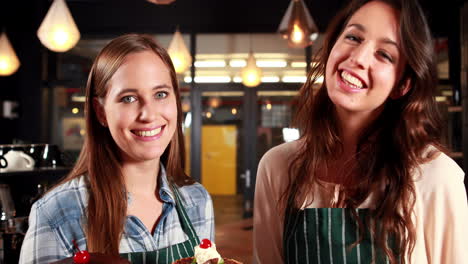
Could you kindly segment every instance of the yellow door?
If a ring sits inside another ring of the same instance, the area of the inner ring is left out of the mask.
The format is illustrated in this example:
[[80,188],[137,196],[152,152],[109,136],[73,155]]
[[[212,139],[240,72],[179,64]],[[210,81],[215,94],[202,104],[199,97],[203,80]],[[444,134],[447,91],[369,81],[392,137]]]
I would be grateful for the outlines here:
[[211,195],[232,195],[236,194],[236,183],[237,145],[237,127],[234,125],[202,125],[202,140],[201,144],[202,152],[201,182]]

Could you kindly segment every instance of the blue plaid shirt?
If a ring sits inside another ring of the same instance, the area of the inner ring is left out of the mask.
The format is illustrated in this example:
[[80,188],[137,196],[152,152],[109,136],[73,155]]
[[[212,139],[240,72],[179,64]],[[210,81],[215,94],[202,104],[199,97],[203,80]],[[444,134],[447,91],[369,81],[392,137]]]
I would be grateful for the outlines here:
[[[88,188],[85,181],[85,175],[59,186],[34,203],[29,216],[29,227],[22,246],[19,264],[48,263],[68,257],[74,256],[74,247],[72,241],[76,240],[81,250],[87,249],[84,227],[86,222],[86,210],[88,198]],[[175,204],[175,197],[169,186],[165,170],[161,164],[160,177],[160,188],[159,193],[163,203],[162,214],[153,235],[137,217],[128,214],[119,247],[120,253],[151,251],[160,249],[186,241],[187,237],[181,227]],[[212,199],[204,187],[198,183],[178,188],[183,204],[195,230],[200,239],[207,238],[214,241],[214,219]]]

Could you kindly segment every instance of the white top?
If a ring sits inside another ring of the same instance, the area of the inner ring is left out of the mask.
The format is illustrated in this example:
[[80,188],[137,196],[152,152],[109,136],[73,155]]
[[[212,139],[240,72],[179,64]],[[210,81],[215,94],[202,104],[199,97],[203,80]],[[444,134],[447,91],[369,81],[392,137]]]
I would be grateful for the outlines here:
[[[416,243],[410,262],[415,264],[430,263],[436,264],[443,263],[468,263],[468,251],[466,247],[468,243],[468,208],[467,197],[464,182],[464,172],[451,158],[441,152],[436,158],[420,166],[420,170],[416,170],[414,177],[416,198],[413,221],[416,227]],[[254,241],[254,263],[278,263],[283,262],[283,221],[282,214],[277,207],[278,201],[287,186],[288,178],[289,159],[297,153],[300,141],[295,141],[280,145],[269,150],[262,158],[259,164],[257,175],[255,196],[253,237]],[[323,186],[317,183],[314,187],[314,201],[306,208],[321,208],[328,207],[330,200],[334,198],[336,188],[330,184]],[[359,208],[373,208],[376,202],[371,195]]]

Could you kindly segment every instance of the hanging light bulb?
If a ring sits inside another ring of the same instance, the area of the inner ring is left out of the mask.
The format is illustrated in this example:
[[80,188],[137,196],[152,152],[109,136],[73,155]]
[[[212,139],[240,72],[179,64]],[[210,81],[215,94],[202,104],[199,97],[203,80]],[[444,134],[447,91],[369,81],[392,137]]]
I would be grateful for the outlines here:
[[80,38],[80,33],[64,0],[54,0],[37,32],[38,37],[43,45],[49,49],[56,52],[64,52],[74,47]]
[[304,33],[300,27],[296,24],[294,24],[291,33],[290,37],[292,42],[296,43],[300,43],[305,38]]
[[166,5],[170,4],[176,0],[146,0],[149,2],[159,5]]
[[185,44],[181,34],[178,29],[175,31],[173,39],[172,39],[168,48],[168,52],[170,56],[173,63],[175,69],[177,73],[182,73],[184,72],[191,66],[192,62],[192,58]]
[[261,77],[262,73],[261,69],[256,65],[256,61],[254,57],[253,52],[249,52],[249,56],[248,57],[246,66],[242,69],[241,74],[242,78],[242,82],[245,86],[250,87],[254,87],[259,85],[261,81]]
[[312,44],[314,40],[318,37],[318,31],[316,26],[303,0],[291,0],[290,4],[281,22],[278,30],[280,34],[282,34],[283,38],[287,39],[290,47],[297,48],[304,48]]
[[18,59],[12,46],[5,32],[2,32],[0,36],[0,76],[8,76],[16,72],[20,65],[19,59]]

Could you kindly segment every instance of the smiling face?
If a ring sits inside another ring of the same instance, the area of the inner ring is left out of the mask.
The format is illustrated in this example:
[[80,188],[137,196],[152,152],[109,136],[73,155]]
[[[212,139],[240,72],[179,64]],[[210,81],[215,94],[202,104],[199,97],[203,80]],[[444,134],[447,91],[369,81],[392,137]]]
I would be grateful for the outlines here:
[[112,137],[120,149],[123,161],[137,161],[158,160],[172,139],[177,125],[177,109],[175,93],[172,84],[169,70],[157,54],[151,51],[142,51],[127,55],[123,63],[109,81],[105,98],[100,102],[96,99],[94,105],[100,122],[109,128]]
[[400,52],[400,41],[398,32],[399,24],[397,11],[387,4],[379,1],[373,1],[364,5],[352,16],[330,52],[326,68],[326,84],[328,95],[335,106],[338,114],[363,114],[368,117],[376,116],[381,112],[384,103],[387,99],[395,86],[399,81],[405,62],[403,56]]

